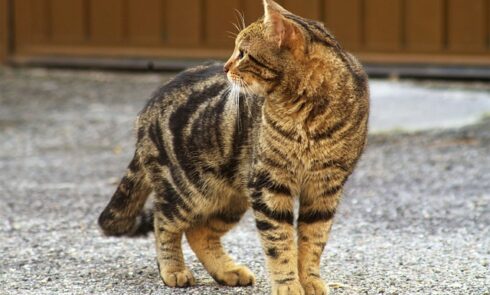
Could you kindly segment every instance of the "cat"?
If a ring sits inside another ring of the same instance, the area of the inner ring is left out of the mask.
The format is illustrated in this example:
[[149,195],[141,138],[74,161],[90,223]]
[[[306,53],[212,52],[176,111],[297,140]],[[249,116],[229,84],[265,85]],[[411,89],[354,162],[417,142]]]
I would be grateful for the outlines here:
[[[136,152],[114,195],[99,218],[99,225],[107,236],[133,236],[154,230],[159,272],[164,284],[171,287],[187,287],[195,284],[194,276],[184,263],[181,242],[184,233],[190,246],[209,273],[218,283],[229,286],[246,286],[254,284],[256,278],[247,267],[235,263],[222,247],[219,239],[234,226],[248,209],[252,207],[265,255],[273,294],[327,294],[327,286],[320,277],[320,259],[328,238],[345,183],[359,159],[366,144],[369,103],[368,79],[361,65],[351,54],[346,52],[322,23],[296,16],[271,0],[264,0],[264,16],[241,31],[236,39],[234,52],[226,64],[214,64],[196,67],[180,74],[157,91],[138,116]],[[150,213],[144,210],[145,200],[154,192],[154,206]],[[299,210],[296,228],[294,224],[294,203],[299,198]]]

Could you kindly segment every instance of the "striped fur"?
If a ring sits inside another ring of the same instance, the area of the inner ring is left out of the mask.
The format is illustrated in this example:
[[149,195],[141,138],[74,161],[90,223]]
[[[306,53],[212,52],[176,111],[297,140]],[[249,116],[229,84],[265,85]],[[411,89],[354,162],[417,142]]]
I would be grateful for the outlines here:
[[[166,286],[185,287],[196,283],[192,273],[184,264],[180,240],[184,234],[201,262],[218,283],[231,286],[246,286],[254,283],[254,276],[246,267],[236,264],[221,246],[220,238],[237,223],[249,207],[253,209],[267,261],[273,294],[328,294],[319,272],[320,260],[345,183],[355,166],[365,146],[369,108],[367,78],[357,60],[343,49],[322,24],[293,15],[271,0],[264,0],[265,16],[239,33],[233,55],[225,65],[214,64],[198,67],[184,72],[158,90],[139,116],[137,122],[138,137],[135,155],[111,201],[99,218],[99,223],[106,235],[138,235],[153,227],[156,239],[157,257],[161,277]],[[150,214],[141,212],[150,192],[154,193],[153,225],[148,220]],[[300,208],[295,229],[293,211],[295,200],[299,198]]]

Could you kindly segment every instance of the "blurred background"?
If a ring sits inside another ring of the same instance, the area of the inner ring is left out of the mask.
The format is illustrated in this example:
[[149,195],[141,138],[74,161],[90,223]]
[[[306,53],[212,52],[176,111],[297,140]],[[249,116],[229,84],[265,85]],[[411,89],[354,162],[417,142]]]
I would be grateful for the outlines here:
[[[255,0],[0,0],[0,63],[21,64],[131,68],[181,69],[196,60],[212,58],[225,59],[230,53],[234,43],[228,32],[237,32],[232,23],[239,23],[235,10],[242,11],[248,24],[262,15],[262,1]],[[490,78],[490,70],[484,66],[490,65],[490,1],[485,0],[278,0],[288,9],[299,15],[323,21],[347,49],[357,54],[367,67],[371,75],[392,75]]]

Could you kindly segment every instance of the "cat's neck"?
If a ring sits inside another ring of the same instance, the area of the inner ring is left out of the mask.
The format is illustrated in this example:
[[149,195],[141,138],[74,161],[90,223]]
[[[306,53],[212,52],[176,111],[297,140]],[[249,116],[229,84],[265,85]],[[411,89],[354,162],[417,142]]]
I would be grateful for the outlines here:
[[277,118],[278,120],[293,121],[297,124],[305,124],[312,113],[318,112],[319,108],[324,109],[323,107],[328,104],[330,99],[327,91],[332,88],[328,84],[328,80],[322,79],[315,85],[312,83],[303,87],[300,85],[296,91],[287,91],[287,94],[277,94],[266,98],[264,102],[263,111]]
[[263,111],[272,116],[278,119],[301,121],[302,118],[306,117],[313,107],[313,104],[305,97],[300,96],[293,99],[288,100],[284,99],[266,99],[264,103]]
[[308,135],[318,124],[318,120],[322,120],[323,115],[329,104],[328,97],[314,97],[300,96],[295,99],[287,100],[275,101],[271,99],[266,99],[262,109],[262,124],[268,124],[272,123],[266,121],[272,121],[281,128],[295,133],[299,136],[303,136],[308,137]]

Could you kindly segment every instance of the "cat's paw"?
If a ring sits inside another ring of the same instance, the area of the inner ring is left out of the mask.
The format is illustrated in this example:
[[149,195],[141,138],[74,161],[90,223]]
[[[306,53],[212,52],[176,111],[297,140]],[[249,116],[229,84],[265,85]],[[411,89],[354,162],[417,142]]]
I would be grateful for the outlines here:
[[305,293],[303,288],[299,281],[295,281],[288,284],[285,284],[273,285],[272,290],[272,294],[275,295],[304,295]]
[[319,278],[313,277],[309,277],[309,278],[301,282],[305,291],[305,295],[328,295],[328,288],[323,280]]
[[195,279],[193,275],[190,270],[186,269],[185,269],[181,271],[169,272],[161,271],[160,274],[162,280],[164,284],[170,287],[180,287],[178,288],[188,287],[192,286],[196,284]]
[[255,282],[255,276],[247,267],[239,265],[230,270],[224,270],[211,275],[215,281],[222,285],[231,286],[252,286]]

